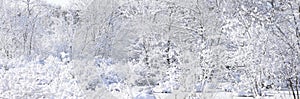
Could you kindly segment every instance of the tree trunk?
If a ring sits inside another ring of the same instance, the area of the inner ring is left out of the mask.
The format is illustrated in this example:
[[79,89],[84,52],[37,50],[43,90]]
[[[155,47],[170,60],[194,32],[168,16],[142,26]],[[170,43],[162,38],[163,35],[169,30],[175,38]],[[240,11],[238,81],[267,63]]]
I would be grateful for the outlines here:
[[255,80],[255,84],[254,89],[255,93],[254,91],[255,95],[254,97],[258,96],[262,96],[261,91],[259,89],[258,82],[256,78]]
[[298,77],[296,77],[296,87],[297,99],[300,99],[299,94],[298,85],[299,81],[298,83]]
[[293,95],[293,99],[297,99],[296,96],[293,86],[293,83],[290,77],[288,80],[289,81],[289,85],[291,89]]
[[[170,58],[169,52],[170,50],[170,40],[168,40],[167,43],[167,47],[166,51],[165,51],[167,55],[166,54],[167,59],[166,62],[167,60],[167,65],[170,66],[171,63]],[[171,67],[169,67],[169,68],[170,68]]]

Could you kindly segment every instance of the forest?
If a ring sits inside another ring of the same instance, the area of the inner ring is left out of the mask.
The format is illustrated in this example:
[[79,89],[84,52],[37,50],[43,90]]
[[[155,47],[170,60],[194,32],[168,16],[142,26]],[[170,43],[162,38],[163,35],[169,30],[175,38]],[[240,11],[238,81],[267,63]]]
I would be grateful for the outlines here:
[[34,99],[38,98],[63,99],[152,99],[269,99],[300,99],[300,0],[295,0],[0,0],[0,98],[7,99],[11,98],[15,99]]

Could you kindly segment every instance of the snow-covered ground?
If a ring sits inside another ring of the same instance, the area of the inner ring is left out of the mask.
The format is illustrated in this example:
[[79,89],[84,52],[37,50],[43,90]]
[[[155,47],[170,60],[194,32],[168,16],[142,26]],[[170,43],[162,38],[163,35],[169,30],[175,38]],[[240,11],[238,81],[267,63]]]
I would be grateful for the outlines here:
[[[189,99],[253,99],[253,97],[241,97],[237,96],[237,94],[230,92],[225,92],[207,93],[193,93],[184,92],[176,94],[168,93],[154,93],[154,94],[157,99]],[[291,94],[287,91],[279,91],[274,94],[274,96],[271,96],[257,97],[257,99],[291,99],[293,98]]]
[[[176,92],[176,91],[172,93],[160,93],[156,92],[152,93],[142,92],[138,92],[137,93],[138,89],[143,89],[140,87],[135,87],[134,89],[133,87],[133,92],[136,92],[132,95],[136,98],[134,99],[252,99],[254,98],[253,95],[246,96],[246,94],[244,93],[230,92],[226,92],[219,90],[215,90],[215,92]],[[269,92],[265,92],[265,96],[256,96],[255,99],[293,99],[293,96],[291,92],[289,91],[267,91]]]
[[[35,98],[41,97],[50,98],[60,98],[64,97],[83,98],[105,98],[128,99],[134,98],[135,99],[253,99],[252,95],[248,93],[244,92],[237,92],[233,91],[229,92],[225,92],[225,89],[229,89],[230,86],[221,84],[220,85],[225,88],[209,89],[209,87],[205,87],[207,91],[202,92],[203,88],[200,84],[196,84],[197,88],[191,92],[184,92],[177,90],[172,90],[168,89],[173,85],[169,84],[162,86],[150,87],[134,86],[130,86],[121,81],[122,76],[118,76],[118,72],[113,73],[114,68],[120,69],[119,65],[110,65],[114,63],[109,60],[103,60],[97,65],[102,66],[108,66],[112,68],[104,71],[97,66],[93,66],[93,62],[77,63],[80,60],[74,60],[71,62],[67,62],[62,59],[57,58],[53,57],[49,57],[43,60],[37,59],[34,61],[25,63],[25,61],[1,60],[1,64],[7,62],[5,67],[1,66],[0,81],[0,97],[4,98],[8,98],[11,96],[15,96],[12,98],[22,98],[20,97]],[[255,97],[262,99],[293,99],[292,93],[286,89],[285,89],[281,91],[272,90],[268,91],[263,91],[265,96],[259,97]],[[81,66],[86,64],[86,67],[82,68],[76,68],[77,66]],[[207,86],[213,86],[213,84],[207,83]],[[20,60],[23,58],[18,58]],[[107,76],[102,76],[105,74]]]
[[31,99],[42,98],[59,99],[63,98],[88,99],[248,99],[252,98],[275,99],[297,99],[294,91],[300,90],[300,26],[300,11],[299,0],[0,0],[0,99]]

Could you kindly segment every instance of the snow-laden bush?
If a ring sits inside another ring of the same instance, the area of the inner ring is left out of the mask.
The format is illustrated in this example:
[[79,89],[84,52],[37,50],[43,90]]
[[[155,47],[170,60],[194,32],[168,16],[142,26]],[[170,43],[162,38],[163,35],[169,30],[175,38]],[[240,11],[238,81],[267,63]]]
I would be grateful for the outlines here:
[[222,86],[222,90],[226,92],[232,92],[234,89],[232,85],[233,84],[226,84]]
[[99,71],[99,75],[102,83],[101,83],[105,88],[107,90],[115,97],[129,98],[133,98],[133,93],[137,93],[136,92],[132,92],[132,88],[131,88],[134,83],[134,82],[137,77],[135,75],[134,70],[134,65],[133,65],[130,63],[115,63],[111,60],[113,59],[107,59],[97,58],[96,56],[95,61],[95,63],[94,63]]
[[156,99],[156,97],[152,94],[142,93],[140,94],[133,99]]
[[[1,65],[6,66],[11,66],[7,69],[3,68],[0,69],[0,97],[3,98],[81,98],[85,98],[90,97],[97,98],[105,96],[105,97],[109,97],[114,98],[107,90],[100,85],[101,83],[97,85],[97,83],[102,82],[98,79],[100,78],[99,73],[96,67],[87,63],[83,63],[83,61],[73,61],[69,64],[65,64],[57,57],[50,56],[44,60],[44,64],[41,64],[39,59],[36,59],[28,62],[28,61],[21,59],[16,59],[5,61],[7,62],[1,60]],[[94,87],[93,90],[89,90],[90,85]],[[96,83],[96,85],[92,84]]]
[[195,92],[202,92],[204,88],[204,83],[197,83],[199,84],[195,84]]

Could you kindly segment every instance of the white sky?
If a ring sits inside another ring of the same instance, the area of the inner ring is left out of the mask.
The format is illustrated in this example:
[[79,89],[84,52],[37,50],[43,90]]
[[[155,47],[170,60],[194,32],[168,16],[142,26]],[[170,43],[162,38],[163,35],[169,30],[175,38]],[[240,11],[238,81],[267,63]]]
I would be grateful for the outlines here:
[[46,0],[47,2],[52,4],[62,6],[64,9],[64,7],[68,7],[70,4],[72,0]]

